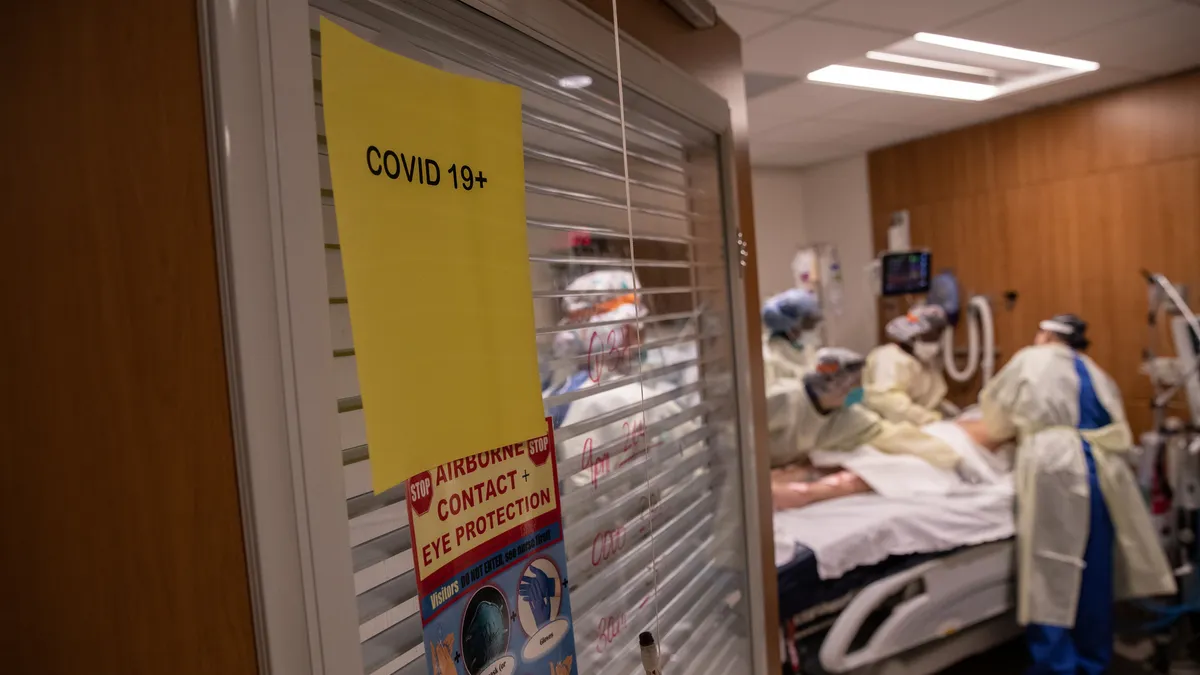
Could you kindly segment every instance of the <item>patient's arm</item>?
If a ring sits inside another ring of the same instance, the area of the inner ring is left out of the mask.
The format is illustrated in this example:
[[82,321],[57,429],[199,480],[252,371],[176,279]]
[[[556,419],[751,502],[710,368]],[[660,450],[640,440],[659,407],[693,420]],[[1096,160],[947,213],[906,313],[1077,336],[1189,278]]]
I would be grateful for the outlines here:
[[1002,438],[998,439],[990,436],[987,430],[983,419],[961,419],[954,421],[974,442],[990,450],[994,451],[1012,440],[1011,438]]
[[771,468],[771,477],[772,483],[807,482],[817,479],[821,474],[814,467],[807,463],[798,462],[779,467]]
[[773,471],[772,482],[772,497],[775,510],[782,510],[798,508],[820,501],[873,491],[863,480],[853,473],[843,470],[828,475],[814,482],[790,482],[776,477]]
[[960,456],[951,445],[940,438],[927,433],[922,429],[907,423],[893,423],[882,421],[880,434],[871,440],[869,445],[886,454],[915,456],[938,468],[952,470],[959,465]]

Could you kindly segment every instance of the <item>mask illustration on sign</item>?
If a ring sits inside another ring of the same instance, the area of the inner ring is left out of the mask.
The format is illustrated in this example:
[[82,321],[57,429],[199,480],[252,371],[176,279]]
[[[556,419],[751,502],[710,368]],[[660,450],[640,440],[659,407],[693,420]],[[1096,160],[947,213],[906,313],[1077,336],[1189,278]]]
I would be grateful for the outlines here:
[[485,585],[469,602],[465,617],[462,644],[463,655],[467,671],[473,675],[480,672],[487,666],[504,655],[508,642],[509,620],[506,601],[498,589]]

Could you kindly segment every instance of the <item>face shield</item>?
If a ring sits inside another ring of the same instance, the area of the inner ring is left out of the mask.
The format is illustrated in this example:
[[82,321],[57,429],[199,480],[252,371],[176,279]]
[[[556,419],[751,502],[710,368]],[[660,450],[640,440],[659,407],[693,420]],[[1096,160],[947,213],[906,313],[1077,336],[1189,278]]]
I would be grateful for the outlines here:
[[1090,344],[1090,340],[1086,336],[1087,323],[1077,316],[1072,314],[1062,314],[1049,319],[1039,322],[1039,334],[1035,339],[1035,344],[1044,344],[1055,339],[1064,343],[1078,351],[1085,351]]
[[892,341],[910,348],[915,356],[922,361],[932,361],[940,352],[940,341],[947,324],[945,309],[935,305],[922,305],[912,308],[905,316],[897,317],[887,324],[885,332]]
[[836,402],[839,407],[853,403],[852,397],[862,384],[862,372],[866,362],[861,354],[844,348],[823,348],[816,353],[816,365],[813,371],[804,377],[805,384],[819,397]]

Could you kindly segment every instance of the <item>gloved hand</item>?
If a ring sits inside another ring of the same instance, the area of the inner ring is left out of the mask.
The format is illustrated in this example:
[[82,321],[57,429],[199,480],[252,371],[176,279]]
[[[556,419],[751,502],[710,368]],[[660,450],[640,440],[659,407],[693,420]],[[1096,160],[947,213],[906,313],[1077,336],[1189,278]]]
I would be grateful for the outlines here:
[[551,600],[555,595],[555,583],[550,577],[534,565],[530,570],[533,576],[522,576],[518,590],[520,596],[529,603],[537,625],[541,625],[549,621],[551,617]]
[[955,404],[947,400],[943,400],[938,404],[939,412],[945,417],[958,417],[963,411]]
[[976,485],[992,482],[992,478],[987,469],[978,462],[972,461],[964,458],[959,461],[956,467],[956,472],[961,480],[967,484]]

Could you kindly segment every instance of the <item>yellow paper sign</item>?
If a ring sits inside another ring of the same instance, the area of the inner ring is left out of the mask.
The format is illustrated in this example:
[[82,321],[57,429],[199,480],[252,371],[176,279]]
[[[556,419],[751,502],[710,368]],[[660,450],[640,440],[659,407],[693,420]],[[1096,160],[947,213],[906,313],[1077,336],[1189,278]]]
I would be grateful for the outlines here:
[[544,414],[540,394],[525,220],[520,89],[447,73],[373,46],[324,18],[321,27],[324,114],[336,214],[375,491],[386,490],[422,470],[489,448],[544,435]]

